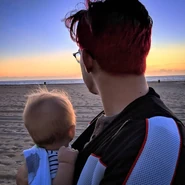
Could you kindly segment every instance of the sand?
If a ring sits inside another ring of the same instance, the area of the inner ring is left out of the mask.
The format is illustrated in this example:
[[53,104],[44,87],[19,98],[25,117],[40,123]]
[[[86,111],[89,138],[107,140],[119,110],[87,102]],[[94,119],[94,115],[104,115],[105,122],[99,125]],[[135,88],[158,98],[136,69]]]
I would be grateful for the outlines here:
[[[14,185],[15,183],[15,176],[17,169],[23,162],[22,151],[34,145],[28,133],[24,127],[22,119],[22,115],[23,109],[26,99],[24,95],[36,87],[37,86],[31,85],[23,85],[21,86],[0,86],[0,153],[1,157],[0,162],[0,184],[3,185],[9,184]],[[76,138],[86,128],[88,123],[102,110],[102,107],[100,99],[98,96],[90,94],[84,84],[74,84],[72,85],[47,85],[48,89],[63,89],[68,92],[71,97],[72,102],[76,111],[77,117],[77,125]],[[172,111],[185,123],[185,82],[167,82],[155,83],[153,82],[148,84],[156,89],[155,90],[161,95],[161,98]]]

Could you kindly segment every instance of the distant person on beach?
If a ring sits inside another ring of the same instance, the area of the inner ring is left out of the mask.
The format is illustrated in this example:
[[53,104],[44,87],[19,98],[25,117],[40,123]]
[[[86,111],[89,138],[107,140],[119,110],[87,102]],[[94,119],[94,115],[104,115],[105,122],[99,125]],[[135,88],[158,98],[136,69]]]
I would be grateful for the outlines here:
[[[16,183],[22,185],[27,184],[49,185],[54,184],[67,185],[71,185],[73,180],[73,175],[75,162],[78,154],[78,151],[71,148],[69,144],[74,137],[75,133],[76,118],[74,110],[72,105],[66,93],[65,92],[53,91],[49,92],[46,88],[42,89],[40,88],[35,92],[29,95],[25,107],[23,115],[24,124],[33,140],[36,145],[28,150],[24,150],[25,164],[21,168],[18,173],[18,174],[23,176],[26,179],[22,182],[18,181]],[[22,175],[22,169],[24,173]]]
[[79,151],[75,167],[74,178],[73,185],[171,185],[180,185],[185,184],[185,125],[167,108],[153,88],[149,87],[145,78],[146,62],[147,56],[150,50],[152,28],[153,22],[148,12],[143,4],[137,0],[85,0],[86,8],[76,12],[72,11],[71,13],[65,20],[66,25],[70,32],[72,40],[76,42],[80,49],[74,55],[80,65],[84,81],[87,87],[91,93],[98,94],[101,98],[104,110],[92,120],[89,126],[75,141],[71,146]]

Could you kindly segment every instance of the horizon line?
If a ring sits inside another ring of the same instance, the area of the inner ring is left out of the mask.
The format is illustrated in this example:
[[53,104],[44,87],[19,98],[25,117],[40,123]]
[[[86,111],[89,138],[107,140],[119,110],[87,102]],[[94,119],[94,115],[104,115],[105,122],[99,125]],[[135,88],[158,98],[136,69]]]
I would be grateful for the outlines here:
[[[81,77],[71,77],[65,78],[67,77],[51,76],[38,76],[32,77],[28,76],[24,76],[22,77],[0,77],[0,81],[8,81],[8,80],[12,81],[16,80],[14,81],[19,80],[17,81],[21,80],[22,82],[22,80],[26,81],[31,80],[83,80],[83,78]],[[185,74],[178,74],[180,75],[176,74],[178,75],[145,75],[146,79],[148,77],[171,77],[175,76],[173,77],[180,76],[185,76]]]

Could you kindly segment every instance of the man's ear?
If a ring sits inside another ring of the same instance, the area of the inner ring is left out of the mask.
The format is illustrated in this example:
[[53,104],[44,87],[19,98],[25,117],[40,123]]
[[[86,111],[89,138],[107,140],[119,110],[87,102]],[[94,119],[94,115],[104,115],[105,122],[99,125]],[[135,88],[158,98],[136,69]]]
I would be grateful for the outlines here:
[[83,49],[81,54],[82,56],[83,61],[85,69],[88,73],[92,72],[93,66],[93,59],[86,49]]

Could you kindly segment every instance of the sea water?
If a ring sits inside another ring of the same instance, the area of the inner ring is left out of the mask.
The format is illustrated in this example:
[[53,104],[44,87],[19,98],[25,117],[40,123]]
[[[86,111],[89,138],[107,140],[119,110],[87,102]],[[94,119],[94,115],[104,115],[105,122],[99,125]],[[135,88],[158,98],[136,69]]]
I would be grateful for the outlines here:
[[[7,79],[0,79],[0,85],[37,85],[46,83],[47,84],[82,84],[85,82],[81,79],[46,79],[48,78],[44,79],[15,79],[17,78],[9,80],[8,81],[8,77]],[[162,81],[185,81],[185,75],[180,75],[176,76],[147,76],[146,78],[148,82],[157,82],[159,79],[162,83]]]

